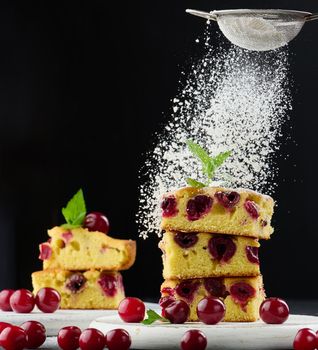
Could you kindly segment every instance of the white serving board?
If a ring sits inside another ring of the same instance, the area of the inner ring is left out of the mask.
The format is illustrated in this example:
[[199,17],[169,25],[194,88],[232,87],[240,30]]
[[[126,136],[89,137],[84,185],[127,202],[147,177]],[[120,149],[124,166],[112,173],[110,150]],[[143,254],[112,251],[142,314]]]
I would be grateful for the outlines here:
[[269,349],[291,349],[295,335],[299,329],[306,327],[318,330],[318,317],[313,316],[295,315],[290,315],[289,319],[283,324],[279,325],[272,325],[266,324],[261,321],[249,323],[235,323],[223,322],[216,325],[206,325],[202,323],[187,323],[180,325],[176,325],[158,322],[150,326],[133,323],[125,323],[116,315],[107,316],[99,318],[92,322],[90,326],[98,329],[105,333],[114,328],[124,328],[130,333],[132,340],[132,348],[141,349],[180,349],[180,341],[184,333],[190,329],[199,329],[204,332],[208,340],[208,345],[207,349],[215,350],[228,349],[254,349],[262,350]]
[[[43,313],[36,308],[30,313],[25,314],[21,313],[7,312],[0,311],[0,322],[6,322],[12,324],[19,325],[25,322],[30,320],[34,320],[42,323],[46,328],[47,332],[47,336],[57,336],[59,330],[66,326],[76,326],[82,329],[88,328],[89,324],[95,319],[100,317],[113,315],[117,315],[117,310],[58,310],[54,313]],[[146,308],[150,308],[159,307],[156,304],[146,303]]]
[[115,311],[109,310],[59,310],[54,313],[43,313],[35,309],[33,312],[27,314],[10,312],[0,312],[0,322],[6,322],[12,324],[19,325],[25,322],[30,320],[34,320],[42,323],[46,328],[47,332],[47,336],[56,336],[59,330],[64,327],[72,325],[83,329],[87,328],[90,322],[95,319],[107,315],[113,315]]

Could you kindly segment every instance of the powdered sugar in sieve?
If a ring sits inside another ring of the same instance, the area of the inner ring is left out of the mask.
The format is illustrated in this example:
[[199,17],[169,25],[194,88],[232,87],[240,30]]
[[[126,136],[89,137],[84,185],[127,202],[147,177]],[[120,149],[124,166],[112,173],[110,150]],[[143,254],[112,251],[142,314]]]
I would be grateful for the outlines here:
[[249,50],[262,51],[272,50],[278,48],[287,44],[289,40],[288,37],[288,33],[281,31],[268,20],[258,17],[232,16],[220,16],[218,19],[218,24],[225,37],[234,44],[238,46]]
[[286,45],[298,35],[305,22],[317,19],[318,15],[307,12],[291,10],[253,10],[249,9],[229,10],[224,10],[207,12],[188,9],[188,13],[211,20],[217,21],[218,25],[225,37],[235,45],[249,50],[258,51],[264,51],[273,50]]

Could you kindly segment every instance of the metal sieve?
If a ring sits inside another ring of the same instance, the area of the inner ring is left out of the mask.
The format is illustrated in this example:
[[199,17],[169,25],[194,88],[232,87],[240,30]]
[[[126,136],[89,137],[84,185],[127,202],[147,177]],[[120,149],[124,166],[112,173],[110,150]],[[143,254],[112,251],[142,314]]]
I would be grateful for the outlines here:
[[226,38],[235,45],[249,50],[262,51],[273,50],[286,45],[295,38],[302,28],[305,22],[318,19],[318,14],[313,14],[309,12],[290,10],[273,9],[269,10],[240,9],[234,10],[224,10],[207,12],[189,9],[186,9],[187,13],[211,20],[217,21],[220,29]]

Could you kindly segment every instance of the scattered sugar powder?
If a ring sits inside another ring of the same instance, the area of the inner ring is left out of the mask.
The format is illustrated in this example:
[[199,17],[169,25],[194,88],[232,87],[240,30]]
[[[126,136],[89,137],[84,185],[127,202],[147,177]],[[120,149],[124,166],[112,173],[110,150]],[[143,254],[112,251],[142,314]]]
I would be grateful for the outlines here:
[[203,58],[193,65],[180,93],[173,99],[172,114],[164,129],[156,135],[157,144],[147,155],[144,167],[141,170],[141,178],[139,205],[137,220],[141,237],[147,238],[148,234],[154,232],[160,235],[160,201],[164,193],[186,185],[185,178],[190,177],[204,182],[199,163],[189,152],[185,144],[187,139],[192,139],[208,150],[212,156],[224,151],[231,150],[232,154],[217,172],[215,181],[226,186],[251,188],[269,194],[274,191],[277,168],[275,164],[275,154],[279,149],[281,141],[281,129],[291,105],[288,77],[288,54],[286,49],[264,53],[246,51],[234,46],[226,47],[222,46],[214,48],[209,45],[209,37],[203,43],[207,49]]

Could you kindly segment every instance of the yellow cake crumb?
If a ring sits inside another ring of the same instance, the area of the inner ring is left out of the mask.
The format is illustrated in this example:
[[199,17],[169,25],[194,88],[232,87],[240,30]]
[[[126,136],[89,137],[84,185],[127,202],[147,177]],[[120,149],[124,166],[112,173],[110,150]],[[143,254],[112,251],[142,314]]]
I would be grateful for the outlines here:
[[32,274],[32,282],[35,295],[40,288],[48,287],[56,289],[61,294],[61,309],[117,309],[120,302],[125,296],[122,280],[122,275],[118,272],[111,272],[92,270],[83,272],[75,271],[68,271],[59,269],[39,271]]
[[[251,262],[248,258],[248,249],[254,249],[257,251],[260,245],[257,239],[245,237],[233,236],[222,236],[217,234],[205,233],[190,234],[188,239],[193,239],[196,241],[194,245],[188,248],[183,248],[177,243],[178,239],[182,239],[186,233],[165,232],[159,246],[163,253],[162,257],[163,261],[163,275],[164,279],[181,279],[209,277],[228,276],[256,276],[260,274],[259,263]],[[212,256],[210,251],[211,243],[216,241],[221,238],[221,245],[220,249],[226,249],[222,245],[223,241],[229,241],[235,249],[234,255],[227,261],[218,260]]]
[[[176,201],[176,209],[174,215],[163,215],[161,225],[161,229],[168,231],[191,232],[203,232],[227,234],[252,237],[260,239],[268,239],[272,233],[271,220],[273,214],[274,200],[269,196],[260,194],[254,191],[245,189],[232,189],[220,187],[207,187],[203,188],[185,187],[165,195],[164,198],[170,197],[174,197]],[[200,195],[209,197],[212,203],[211,207],[201,216],[197,219],[193,220],[189,219],[187,212],[188,201]],[[232,208],[226,208],[220,201],[217,196],[218,192],[228,193],[235,192],[239,195],[239,200]],[[256,207],[258,213],[257,217],[253,217],[246,208],[246,203],[250,203]]]
[[100,232],[93,232],[81,227],[68,230],[62,227],[55,227],[47,232],[52,240],[40,245],[40,253],[44,248],[50,252],[44,256],[42,255],[44,269],[86,270],[93,269],[98,269],[112,271],[117,271],[129,269],[134,263],[136,255],[136,242],[132,240],[122,240],[112,238]]

